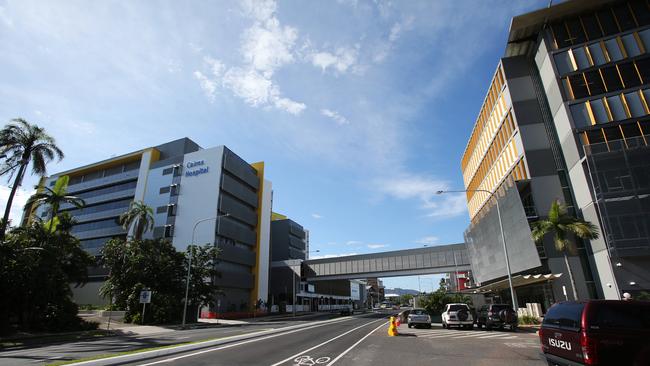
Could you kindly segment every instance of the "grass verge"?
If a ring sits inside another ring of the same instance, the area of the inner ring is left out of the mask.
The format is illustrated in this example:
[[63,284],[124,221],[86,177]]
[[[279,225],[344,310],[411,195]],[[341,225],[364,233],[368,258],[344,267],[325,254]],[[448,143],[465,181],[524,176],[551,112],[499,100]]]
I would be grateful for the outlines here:
[[104,330],[94,330],[90,331],[87,331],[52,334],[35,335],[31,335],[23,337],[14,337],[2,339],[0,337],[0,351],[4,348],[39,345],[49,343],[57,343],[88,339],[92,339],[110,336],[114,336],[115,332]]

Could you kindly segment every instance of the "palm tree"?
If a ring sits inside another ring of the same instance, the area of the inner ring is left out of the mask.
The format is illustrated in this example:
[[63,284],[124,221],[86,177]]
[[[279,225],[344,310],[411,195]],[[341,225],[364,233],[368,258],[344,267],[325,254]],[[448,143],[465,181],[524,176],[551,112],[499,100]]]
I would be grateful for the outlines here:
[[531,224],[533,240],[538,243],[542,242],[544,238],[547,234],[553,234],[554,243],[556,250],[563,253],[565,262],[572,287],[574,300],[578,300],[576,286],[572,271],[569,265],[568,256],[569,253],[575,255],[576,251],[575,244],[569,239],[572,235],[582,239],[597,239],[599,235],[597,227],[594,224],[572,216],[567,213],[566,207],[555,200],[552,204],[549,210],[547,219],[538,221]]
[[123,228],[128,231],[133,227],[133,238],[136,240],[140,240],[145,232],[153,229],[154,223],[153,212],[152,208],[148,206],[141,201],[135,201],[130,204],[129,210],[119,216],[119,223],[122,224]]
[[22,183],[25,173],[30,162],[32,163],[32,174],[36,174],[42,176],[46,175],[46,164],[55,159],[61,160],[65,155],[56,144],[55,139],[47,134],[44,129],[36,125],[33,125],[21,118],[11,120],[14,122],[7,125],[0,131],[0,155],[5,155],[6,159],[3,165],[1,174],[10,173],[9,180],[15,176],[13,184],[7,203],[4,214],[3,219],[0,223],[0,240],[4,239],[13,200],[18,188]]
[[85,206],[84,200],[78,197],[70,195],[67,195],[67,190],[69,179],[67,175],[58,178],[53,188],[43,187],[44,190],[33,195],[29,198],[25,206],[26,210],[30,207],[35,210],[37,208],[43,205],[48,205],[50,210],[49,215],[49,219],[48,230],[51,231],[56,228],[55,218],[57,217],[61,204],[69,203],[78,208]]

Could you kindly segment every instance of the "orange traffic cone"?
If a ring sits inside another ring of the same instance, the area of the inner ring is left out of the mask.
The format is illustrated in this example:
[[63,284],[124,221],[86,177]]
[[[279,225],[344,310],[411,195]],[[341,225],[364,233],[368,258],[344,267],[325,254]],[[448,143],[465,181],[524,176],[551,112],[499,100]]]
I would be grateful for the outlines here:
[[390,317],[390,321],[388,331],[388,335],[391,336],[397,336],[398,334],[395,318],[394,317]]

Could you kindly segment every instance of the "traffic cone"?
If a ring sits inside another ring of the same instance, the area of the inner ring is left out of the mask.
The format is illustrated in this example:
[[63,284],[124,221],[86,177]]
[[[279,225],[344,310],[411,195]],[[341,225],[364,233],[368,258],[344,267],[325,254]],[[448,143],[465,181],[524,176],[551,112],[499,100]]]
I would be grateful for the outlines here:
[[391,336],[397,336],[398,334],[395,318],[394,317],[390,317],[390,321],[388,331],[388,335]]

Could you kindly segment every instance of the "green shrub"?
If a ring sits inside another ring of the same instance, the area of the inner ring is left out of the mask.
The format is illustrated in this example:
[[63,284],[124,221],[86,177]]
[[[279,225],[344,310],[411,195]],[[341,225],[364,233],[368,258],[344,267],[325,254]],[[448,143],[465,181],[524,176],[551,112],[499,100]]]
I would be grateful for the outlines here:
[[536,317],[528,315],[524,315],[524,316],[519,317],[519,324],[524,325],[536,325],[540,324],[539,319]]

